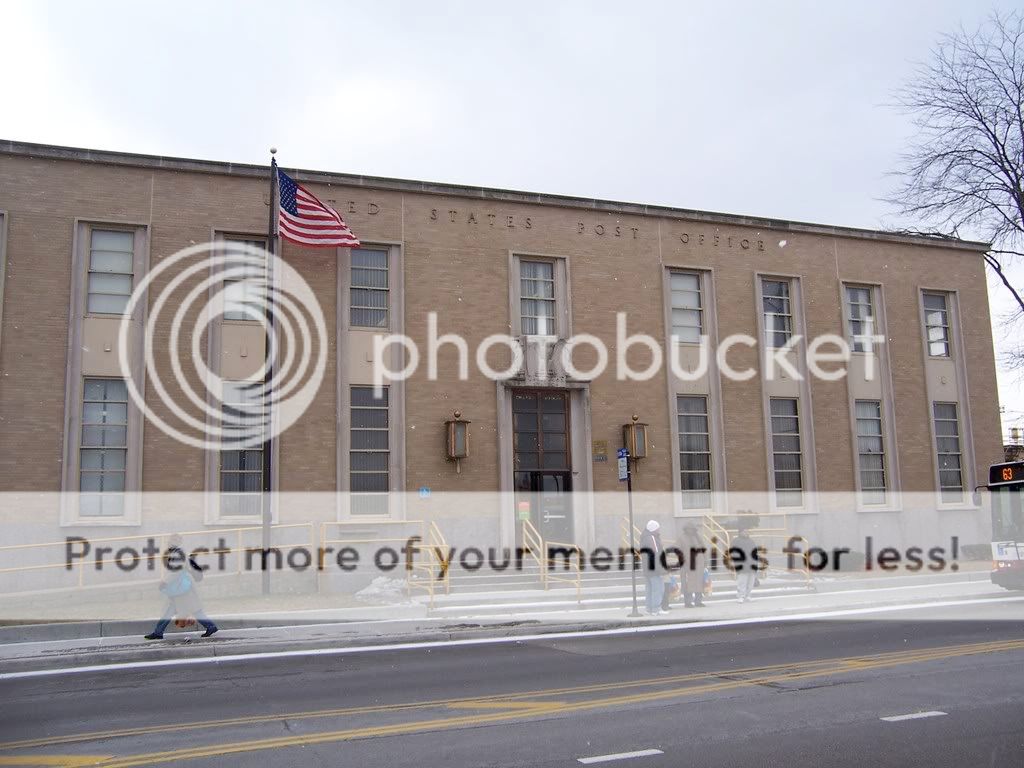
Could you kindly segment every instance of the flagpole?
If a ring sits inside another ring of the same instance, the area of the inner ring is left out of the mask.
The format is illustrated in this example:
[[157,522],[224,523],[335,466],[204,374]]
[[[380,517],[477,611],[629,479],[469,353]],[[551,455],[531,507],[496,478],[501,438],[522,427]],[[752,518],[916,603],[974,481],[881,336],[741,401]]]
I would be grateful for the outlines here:
[[267,299],[265,307],[267,326],[265,341],[264,395],[266,406],[264,425],[264,440],[262,450],[262,547],[263,551],[262,594],[269,595],[271,587],[271,573],[268,566],[270,561],[273,480],[272,437],[273,419],[271,389],[273,378],[273,362],[271,357],[275,331],[275,321],[273,307],[273,289],[274,281],[273,264],[276,247],[276,229],[278,212],[276,148],[271,148],[270,185],[270,199],[267,244],[268,261],[266,274],[267,286]]

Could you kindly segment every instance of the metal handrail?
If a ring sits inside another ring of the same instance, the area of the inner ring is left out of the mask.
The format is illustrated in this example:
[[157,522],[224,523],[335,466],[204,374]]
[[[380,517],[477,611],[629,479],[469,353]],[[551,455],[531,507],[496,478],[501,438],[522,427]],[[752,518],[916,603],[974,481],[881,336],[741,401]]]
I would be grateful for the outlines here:
[[787,568],[787,570],[794,570],[803,575],[805,584],[810,587],[812,584],[810,566],[809,568],[810,546],[809,541],[803,536],[796,535],[788,537],[787,542],[795,539],[803,543],[801,557],[803,564],[803,568],[799,569],[791,569]]
[[702,520],[702,525],[705,540],[718,551],[723,563],[728,564],[731,536],[729,531],[710,515],[705,515]]
[[544,541],[540,534],[530,520],[522,519],[522,538],[524,555],[530,555],[537,563],[543,588],[548,589],[548,579],[546,551]]
[[[782,524],[762,527],[752,527],[748,529],[750,536],[756,540],[781,540],[781,545],[773,548],[759,547],[766,555],[776,555],[787,554],[784,550],[784,545],[795,539],[803,544],[801,556],[802,568],[786,568],[803,576],[807,586],[811,584],[809,561],[809,543],[805,537],[794,534],[788,527],[788,514],[783,512],[756,513],[752,512],[737,512],[724,517],[730,519],[754,518],[759,521],[765,518],[782,518]],[[712,515],[705,515],[704,520],[705,531],[713,531],[721,540],[724,536],[725,548],[723,555],[723,563],[731,569],[728,554],[733,534],[738,533],[738,527],[728,528],[722,526]]]
[[[582,604],[582,588],[583,552],[582,548],[575,544],[548,540],[546,544],[546,568],[548,581],[566,582],[572,584],[576,590],[578,603]],[[560,575],[555,563],[555,559],[552,555],[552,550],[563,550],[571,553],[565,560],[570,575]]]
[[[620,541],[622,553],[630,550],[629,517],[628,515],[622,518],[620,522]],[[642,533],[639,527],[633,525],[634,540],[639,543]],[[636,554],[634,551],[634,562],[636,558]]]
[[[354,530],[363,530],[384,527],[399,527],[416,531],[422,547],[417,548],[414,559],[406,570],[406,587],[409,592],[419,589],[428,593],[428,608],[434,608],[434,600],[438,586],[443,585],[445,594],[450,594],[450,567],[444,569],[444,576],[439,576],[446,561],[450,561],[451,548],[435,522],[422,520],[377,520],[359,521],[327,521],[321,524],[321,544],[318,574],[323,571],[324,552],[328,545],[394,544],[407,542],[410,536],[370,536],[329,538],[328,533],[329,527]],[[425,553],[429,562],[418,561]]]
[[[175,535],[182,537],[201,535],[216,535],[221,537],[232,534],[237,535],[237,548],[233,551],[238,554],[238,566],[234,575],[243,574],[241,555],[247,549],[259,549],[263,547],[243,547],[242,539],[245,532],[262,531],[262,526],[245,526],[233,528],[211,528],[203,530],[164,532],[88,539],[90,545],[97,545],[135,541],[159,541],[160,553],[153,555],[139,555],[138,562],[158,561],[160,568],[160,578],[163,576],[163,556],[168,538]],[[104,556],[81,558],[77,564],[78,572],[77,588],[85,588],[85,573],[88,567],[102,570],[104,564],[114,564],[116,553],[111,552],[109,557]],[[284,551],[307,546],[311,551],[315,546],[312,523],[272,524],[271,530],[305,528],[309,530],[309,542],[279,544],[275,547]],[[69,570],[66,560],[62,562],[19,566],[0,567],[0,574],[53,569],[57,568]],[[0,558],[6,552],[18,550],[37,549],[48,547],[65,547],[68,540],[54,541],[0,546]],[[231,549],[211,548],[209,554],[232,553]],[[212,576],[227,575],[223,573],[211,573]]]
[[[435,567],[439,569],[447,563],[448,567],[444,567],[444,575],[443,579],[445,595],[450,594],[450,563],[452,550],[435,521],[430,521],[428,526],[429,540],[429,546]],[[431,591],[431,608],[433,605],[433,591]]]

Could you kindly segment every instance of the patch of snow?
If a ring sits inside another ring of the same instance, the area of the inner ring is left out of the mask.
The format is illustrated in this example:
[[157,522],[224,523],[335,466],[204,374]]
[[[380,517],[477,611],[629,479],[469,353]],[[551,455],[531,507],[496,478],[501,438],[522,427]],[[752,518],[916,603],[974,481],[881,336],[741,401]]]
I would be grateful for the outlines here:
[[384,576],[380,576],[373,579],[371,583],[355,594],[356,599],[365,601],[384,602],[391,604],[400,603],[404,604],[410,602],[406,594],[406,583],[404,579],[391,578]]

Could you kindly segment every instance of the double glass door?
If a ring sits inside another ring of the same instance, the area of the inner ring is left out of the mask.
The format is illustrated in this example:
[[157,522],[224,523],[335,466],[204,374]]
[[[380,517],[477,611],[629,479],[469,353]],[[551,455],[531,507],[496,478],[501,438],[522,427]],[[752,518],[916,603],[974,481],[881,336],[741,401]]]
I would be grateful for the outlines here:
[[568,392],[559,390],[515,390],[512,397],[514,482],[517,522],[517,541],[522,532],[518,520],[528,518],[546,540],[573,543],[572,483]]

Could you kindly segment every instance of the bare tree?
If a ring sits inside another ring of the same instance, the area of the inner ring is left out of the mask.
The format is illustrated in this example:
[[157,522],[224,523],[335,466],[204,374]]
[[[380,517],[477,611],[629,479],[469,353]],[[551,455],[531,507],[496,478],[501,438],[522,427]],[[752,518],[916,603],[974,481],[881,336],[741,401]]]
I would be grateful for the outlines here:
[[918,133],[899,173],[903,184],[891,200],[902,214],[927,222],[934,228],[928,233],[938,237],[958,237],[963,231],[993,244],[984,259],[1018,304],[1017,318],[1024,314],[1022,291],[1013,285],[1004,267],[1024,257],[1024,76],[1024,15],[1017,12],[1008,15],[994,14],[980,29],[971,33],[964,30],[943,37],[933,53],[932,60],[920,68],[912,82],[898,93],[898,103],[912,114]]

